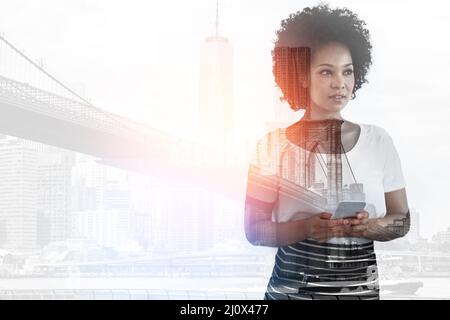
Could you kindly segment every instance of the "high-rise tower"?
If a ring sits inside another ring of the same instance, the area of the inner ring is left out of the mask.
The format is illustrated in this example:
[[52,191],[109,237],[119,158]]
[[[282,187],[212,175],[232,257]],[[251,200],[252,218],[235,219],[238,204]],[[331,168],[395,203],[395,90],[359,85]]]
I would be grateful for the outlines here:
[[199,132],[201,140],[209,143],[222,145],[228,141],[233,128],[233,48],[226,38],[219,35],[219,9],[217,0],[216,13],[215,36],[207,37],[205,41],[201,46],[200,55],[199,103]]

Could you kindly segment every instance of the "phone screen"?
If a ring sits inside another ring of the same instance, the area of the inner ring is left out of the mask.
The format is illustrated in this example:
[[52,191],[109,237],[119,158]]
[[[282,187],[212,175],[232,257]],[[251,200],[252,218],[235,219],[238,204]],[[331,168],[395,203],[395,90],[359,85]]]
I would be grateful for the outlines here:
[[333,216],[333,219],[348,218],[356,217],[358,211],[363,211],[366,205],[366,203],[364,202],[354,201],[343,201],[345,202],[340,202]]

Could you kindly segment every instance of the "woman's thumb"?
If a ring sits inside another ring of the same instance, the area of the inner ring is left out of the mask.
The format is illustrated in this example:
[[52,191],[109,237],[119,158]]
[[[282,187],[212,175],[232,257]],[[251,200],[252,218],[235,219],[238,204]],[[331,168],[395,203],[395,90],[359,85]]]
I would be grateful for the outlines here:
[[331,218],[332,214],[328,212],[323,212],[321,213],[320,214],[320,218],[329,219]]

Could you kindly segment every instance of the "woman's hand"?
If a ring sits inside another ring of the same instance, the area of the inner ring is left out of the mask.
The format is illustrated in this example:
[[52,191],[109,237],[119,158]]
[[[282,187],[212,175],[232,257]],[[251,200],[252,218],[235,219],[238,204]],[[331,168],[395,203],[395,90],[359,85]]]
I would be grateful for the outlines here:
[[366,211],[359,211],[356,217],[354,218],[350,218],[344,219],[348,222],[345,227],[345,232],[344,236],[347,237],[366,237],[367,235],[368,230],[369,226],[369,213]]
[[308,238],[315,240],[319,242],[325,242],[331,238],[336,237],[341,237],[346,236],[346,231],[350,224],[349,219],[331,219],[332,214],[327,212],[324,212],[317,214],[310,217],[305,220],[306,224],[306,234]]

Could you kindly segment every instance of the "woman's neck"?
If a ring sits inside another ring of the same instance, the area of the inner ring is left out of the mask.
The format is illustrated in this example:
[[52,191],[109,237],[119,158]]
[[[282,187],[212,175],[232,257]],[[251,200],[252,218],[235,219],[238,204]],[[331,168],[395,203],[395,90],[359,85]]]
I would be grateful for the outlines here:
[[313,110],[311,110],[310,117],[308,120],[318,121],[323,120],[330,120],[334,119],[339,120],[344,120],[340,112],[322,112],[318,110],[313,108]]

